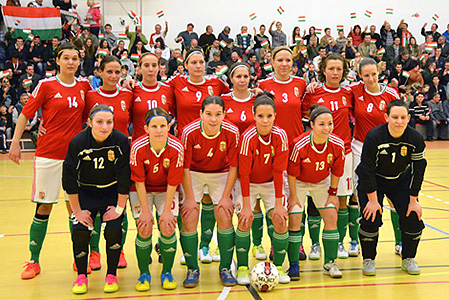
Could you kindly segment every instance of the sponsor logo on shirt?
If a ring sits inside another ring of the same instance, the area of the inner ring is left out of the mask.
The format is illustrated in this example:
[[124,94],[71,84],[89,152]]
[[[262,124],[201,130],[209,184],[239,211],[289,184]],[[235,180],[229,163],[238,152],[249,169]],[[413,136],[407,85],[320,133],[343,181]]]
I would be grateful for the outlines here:
[[56,98],[62,98],[62,96],[59,92],[53,97]]
[[227,111],[227,113],[233,113],[232,107],[231,109],[230,107]]
[[82,159],[86,161],[91,161],[91,158],[88,156],[86,156]]
[[387,151],[385,149],[381,151],[380,154],[384,155],[388,155]]
[[141,102],[142,101],[140,97],[137,97],[135,100],[135,102]]
[[194,149],[201,149],[201,146],[198,144],[197,143],[194,147]]
[[307,158],[302,162],[307,163],[311,163],[310,159],[308,158]]
[[358,99],[361,101],[364,101],[364,97],[362,96],[361,95]]
[[316,102],[319,103],[323,103],[325,101],[321,98]]
[[145,160],[144,163],[145,164],[149,165],[150,163],[150,161],[149,160]]
[[184,92],[189,92],[189,91],[188,87],[185,87],[181,90]]

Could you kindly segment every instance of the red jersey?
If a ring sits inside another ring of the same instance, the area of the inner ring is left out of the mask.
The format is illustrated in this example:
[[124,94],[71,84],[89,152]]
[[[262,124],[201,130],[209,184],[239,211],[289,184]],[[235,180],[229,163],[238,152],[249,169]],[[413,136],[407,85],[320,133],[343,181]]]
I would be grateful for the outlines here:
[[249,183],[264,183],[274,181],[275,177],[280,175],[280,181],[275,181],[276,198],[282,197],[282,173],[287,169],[289,148],[288,147],[288,140],[286,132],[278,126],[273,126],[271,134],[266,137],[260,137],[254,124],[243,133],[241,141],[239,157],[239,173],[241,181],[243,198],[249,196]]
[[149,140],[149,136],[145,135],[132,142],[130,156],[131,178],[134,182],[145,182],[146,192],[165,192],[167,189],[167,185],[177,186],[182,183],[184,167],[183,168],[184,154],[184,149],[181,142],[176,138],[169,134],[165,148],[158,154],[152,149]]
[[254,124],[254,118],[252,110],[256,96],[252,92],[247,99],[241,100],[234,97],[232,92],[219,96],[224,100],[226,112],[226,118],[238,127],[240,133],[243,133],[250,125]]
[[331,110],[333,117],[334,128],[333,133],[335,134],[343,140],[345,144],[345,153],[347,154],[352,152],[351,145],[351,131],[349,118],[353,105],[353,95],[350,89],[346,87],[340,87],[335,90],[327,88],[323,83],[321,86],[316,89],[314,93],[306,93],[302,105],[303,111],[309,111],[311,106],[315,104],[324,106]]
[[115,128],[127,136],[128,136],[128,126],[130,122],[130,118],[132,107],[133,96],[132,92],[126,89],[118,87],[117,90],[111,92],[107,92],[99,88],[89,91],[86,96],[86,100],[84,112],[84,122],[89,117],[89,113],[92,107],[99,104],[103,104],[107,105],[111,108],[114,113],[114,128]]
[[175,97],[175,102],[173,106],[172,114],[176,117],[178,126],[178,132],[181,132],[186,125],[198,118],[202,102],[206,97],[214,95],[218,96],[230,92],[230,89],[217,77],[213,75],[205,77],[201,83],[193,83],[190,81],[188,76],[179,74],[169,79],[166,83],[173,89]]
[[353,93],[354,97],[354,116],[355,120],[354,133],[354,138],[359,141],[363,142],[367,133],[372,129],[386,122],[385,117],[387,106],[391,101],[400,98],[396,91],[389,87],[383,84],[380,84],[381,91],[376,94],[370,93],[362,82],[358,82],[349,86]]
[[208,173],[218,173],[228,171],[229,166],[238,167],[238,156],[239,134],[238,128],[233,124],[225,120],[222,123],[219,133],[213,137],[209,137],[203,132],[201,119],[197,119],[186,126],[183,131],[181,139],[185,148],[185,159],[184,168],[199,172]]
[[132,141],[147,133],[144,130],[145,120],[145,116],[148,111],[153,108],[158,107],[162,108],[168,112],[171,110],[171,106],[174,102],[174,97],[172,89],[168,85],[164,83],[159,83],[154,87],[145,87],[142,83],[138,83],[133,90],[133,95],[134,99],[133,104],[132,118],[133,124],[133,130]]
[[45,135],[39,137],[37,143],[36,156],[52,159],[64,160],[67,154],[68,146],[73,137],[79,133],[82,129],[83,119],[83,112],[85,105],[85,96],[88,91],[92,89],[87,79],[75,79],[74,83],[69,85],[62,82],[56,76],[50,78],[41,80],[34,90],[29,100],[21,112],[29,119],[34,118],[35,112],[41,107],[44,122],[44,126],[47,131]]
[[344,172],[345,148],[344,142],[338,136],[331,134],[326,143],[322,145],[314,145],[312,138],[312,131],[303,134],[295,139],[291,147],[291,152],[288,165],[288,174],[297,178],[299,181],[311,183],[318,183],[320,182],[329,176],[330,172],[337,177],[341,177]]
[[286,131],[289,142],[290,142],[304,132],[302,121],[301,101],[305,93],[306,83],[304,79],[294,76],[287,81],[282,82],[273,77],[263,80],[259,82],[259,88],[269,91],[275,95],[276,113],[276,119],[275,123],[280,127]]

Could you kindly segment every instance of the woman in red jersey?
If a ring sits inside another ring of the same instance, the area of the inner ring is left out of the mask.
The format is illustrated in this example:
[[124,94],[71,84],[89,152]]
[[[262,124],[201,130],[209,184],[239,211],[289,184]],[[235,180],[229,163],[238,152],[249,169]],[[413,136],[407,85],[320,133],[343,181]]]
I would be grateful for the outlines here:
[[[130,122],[130,117],[132,109],[132,104],[133,96],[132,92],[126,89],[119,87],[119,83],[121,74],[121,65],[119,59],[113,56],[108,55],[103,58],[99,68],[99,73],[102,80],[102,86],[94,90],[89,91],[86,96],[86,100],[84,114],[87,120],[88,114],[93,107],[100,104],[108,105],[114,113],[114,128],[128,136],[128,126]],[[89,267],[93,270],[99,270],[101,267],[101,257],[99,249],[99,244],[101,229],[101,221],[100,216],[98,213],[94,220],[94,227],[89,244],[90,248]],[[126,235],[128,227],[128,221],[125,208],[122,226],[123,231],[122,240],[122,249],[126,240]],[[118,268],[125,268],[127,265],[123,249],[121,252]]]
[[221,256],[219,269],[221,282],[226,286],[232,286],[237,283],[230,270],[233,255],[234,241],[234,229],[232,223],[232,218],[234,207],[230,196],[238,174],[238,154],[239,132],[237,127],[228,121],[224,120],[225,114],[225,106],[223,100],[217,96],[210,96],[203,100],[199,119],[195,120],[184,127],[181,139],[185,147],[185,155],[183,187],[185,199],[181,207],[182,221],[181,241],[188,270],[184,283],[184,287],[196,287],[199,277],[199,269],[197,260],[198,242],[197,228],[199,213],[199,204],[207,187],[214,208],[214,212],[218,227],[218,244]]
[[301,221],[306,199],[306,192],[310,194],[324,221],[323,241],[325,253],[323,272],[333,278],[341,278],[342,274],[334,261],[337,257],[337,253],[339,240],[337,226],[337,213],[338,207],[337,188],[339,179],[343,175],[345,154],[344,141],[332,133],[334,127],[332,113],[329,109],[323,106],[314,106],[310,114],[310,120],[312,131],[304,133],[294,140],[291,147],[288,170],[288,177],[290,193],[288,204],[290,217],[289,222],[289,256],[290,266],[288,274],[294,280],[299,280],[299,255]]
[[[61,187],[62,166],[65,158],[70,140],[82,130],[83,112],[85,105],[85,95],[92,88],[86,79],[75,79],[76,70],[80,64],[79,53],[73,44],[67,42],[58,48],[56,54],[56,62],[59,68],[58,75],[41,81],[35,89],[19,117],[10,150],[9,156],[11,160],[18,164],[21,156],[20,141],[29,118],[33,118],[36,111],[41,107],[47,133],[38,138],[37,147],[35,154],[32,199],[37,205],[30,231],[30,246],[31,258],[21,276],[23,280],[33,278],[40,273],[39,256],[46,233],[49,217],[53,204],[57,203]],[[71,212],[70,205],[67,201],[67,211]]]
[[151,276],[148,265],[150,260],[152,244],[152,228],[154,221],[152,212],[154,204],[156,208],[160,229],[159,247],[163,258],[163,264],[161,276],[161,284],[164,289],[175,289],[177,285],[171,272],[176,252],[177,242],[175,231],[179,205],[179,196],[177,189],[183,178],[184,149],[181,142],[169,133],[169,114],[159,106],[149,110],[145,117],[145,134],[134,141],[131,146],[130,164],[131,168],[131,179],[135,182],[136,192],[130,191],[130,199],[133,215],[136,220],[138,232],[136,239],[136,253],[140,275],[135,287],[137,291],[146,291],[150,289]]
[[276,106],[274,102],[274,96],[267,91],[257,96],[253,108],[255,124],[249,127],[242,135],[239,157],[239,171],[242,194],[235,198],[238,220],[238,228],[236,234],[236,243],[238,266],[237,277],[239,284],[249,284],[248,255],[250,244],[249,231],[253,221],[253,211],[257,201],[257,197],[261,198],[274,227],[273,240],[274,255],[272,259],[280,274],[280,283],[289,283],[290,279],[283,270],[282,266],[288,246],[287,213],[285,199],[283,195],[283,172],[287,169],[288,155],[288,140],[286,132],[274,124]]

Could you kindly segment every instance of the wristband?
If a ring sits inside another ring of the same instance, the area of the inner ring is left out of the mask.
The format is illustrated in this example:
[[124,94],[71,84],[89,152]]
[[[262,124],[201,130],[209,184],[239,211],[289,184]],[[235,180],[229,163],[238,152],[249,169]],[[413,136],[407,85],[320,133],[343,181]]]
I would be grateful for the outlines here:
[[336,196],[337,194],[337,188],[329,187],[328,192],[328,194],[332,196]]
[[117,212],[120,216],[123,212],[124,210],[124,207],[121,207],[117,205],[115,208],[116,214]]

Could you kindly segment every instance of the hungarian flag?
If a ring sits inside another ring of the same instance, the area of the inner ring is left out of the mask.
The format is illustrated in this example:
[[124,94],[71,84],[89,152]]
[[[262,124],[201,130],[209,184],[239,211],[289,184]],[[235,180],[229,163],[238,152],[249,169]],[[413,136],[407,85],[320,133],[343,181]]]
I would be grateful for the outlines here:
[[277,12],[281,15],[285,12],[283,8],[280,6],[277,8]]
[[90,23],[88,22],[84,22],[83,24],[83,28],[90,28]]
[[227,44],[224,40],[221,40],[219,44],[221,44],[219,45],[224,48],[228,45]]
[[424,52],[425,51],[431,53],[433,52],[433,47],[429,45],[426,45],[425,48]]
[[9,70],[2,71],[0,74],[1,74],[0,77],[3,78],[5,77],[10,78],[12,77],[12,72],[8,69]]
[[51,71],[46,71],[46,78],[52,77],[53,75]]
[[375,39],[371,39],[370,42],[372,44],[376,44],[377,40]]
[[98,55],[102,56],[106,56],[107,54],[107,50],[105,49],[99,49],[98,51]]
[[161,81],[163,82],[167,81],[168,78],[167,75],[161,75]]
[[344,29],[344,25],[337,25],[337,31],[343,31]]
[[406,78],[407,80],[410,76],[410,75],[407,71],[403,71],[402,74],[402,76]]
[[309,69],[309,64],[307,63],[304,64],[304,69],[307,70]]
[[30,34],[27,36],[27,40],[28,39],[31,41],[36,37],[32,34]]
[[425,55],[423,52],[419,57],[419,59],[421,62],[424,61],[425,57]]
[[265,40],[260,43],[263,48],[267,47],[269,45],[269,41],[267,40]]
[[384,47],[383,47],[379,49],[378,49],[377,53],[379,54],[377,55],[382,55],[386,53],[386,51]]
[[142,17],[140,16],[138,18],[137,16],[134,20],[133,18],[133,21],[136,26],[138,26],[142,25]]
[[306,22],[306,17],[304,16],[298,16],[298,22]]
[[244,31],[246,32],[242,32],[241,35],[243,37],[248,37],[248,32]]
[[350,15],[351,19],[355,19],[356,17],[356,12],[352,12],[354,13],[350,13]]
[[30,28],[25,28],[21,30],[24,32],[22,33],[29,35],[27,34],[31,34],[31,32],[32,32]]
[[33,83],[31,79],[24,79],[23,82],[25,85],[26,86],[28,87],[32,85]]
[[[6,6],[2,6],[2,11],[7,29],[16,28],[12,35],[12,39],[15,39],[20,36],[26,38],[31,32],[32,27],[34,35],[39,35],[42,40],[50,40],[56,36],[62,39],[62,30],[60,9],[56,8],[45,7],[39,8]],[[30,30],[27,32],[23,32],[24,29]]]
[[273,70],[272,64],[270,63],[266,64],[263,66],[263,67],[266,72],[272,72]]
[[104,39],[104,33],[99,33],[98,36],[99,39]]
[[437,47],[437,42],[431,42],[429,43],[428,44],[428,45],[436,49],[438,46]]
[[435,22],[436,21],[439,19],[439,16],[436,14],[434,14],[432,18]]
[[123,33],[120,33],[118,38],[121,40],[123,40],[127,39],[127,35]]
[[394,9],[392,8],[386,8],[386,14],[391,14],[392,16]]
[[305,56],[307,53],[307,48],[305,48],[300,51],[303,56]]
[[138,61],[140,57],[140,55],[138,54],[131,54],[131,60],[136,61]]
[[224,75],[228,71],[228,67],[225,65],[221,66],[219,66],[216,68],[216,72],[215,72],[218,77],[219,75],[219,77]]
[[414,13],[416,14],[411,15],[411,17],[418,18],[420,17],[419,13]]
[[353,82],[355,81],[355,77],[350,75],[347,76],[348,81]]
[[367,10],[365,12],[365,16],[371,18],[372,14],[372,12]]
[[101,6],[100,3],[94,3],[92,6],[92,8],[96,8],[100,9]]
[[134,11],[130,10],[128,13],[128,15],[130,18],[130,19],[134,20],[137,16],[137,15]]
[[316,27],[315,32],[316,35],[320,35],[322,33],[322,29],[318,28],[317,29]]
[[295,42],[298,43],[303,39],[299,36],[295,36]]
[[253,13],[249,15],[250,20],[252,21],[256,19],[257,17],[256,13]]
[[123,53],[120,58],[121,61],[123,61],[127,59],[128,55],[125,53]]
[[165,11],[161,10],[157,12],[157,16],[158,18],[162,18],[164,16],[164,12]]
[[184,62],[184,58],[182,56],[178,56],[177,59],[178,64],[183,64]]

